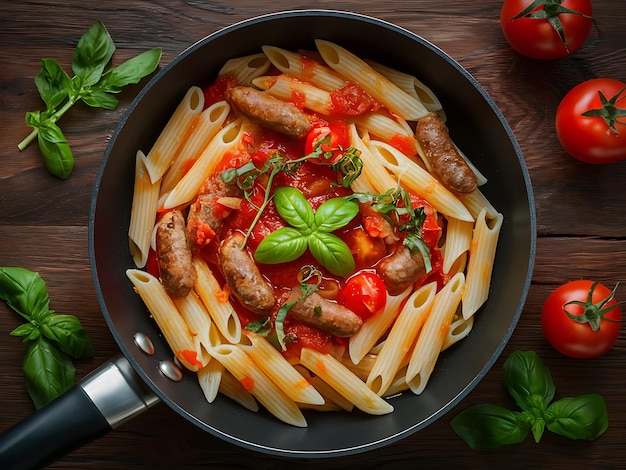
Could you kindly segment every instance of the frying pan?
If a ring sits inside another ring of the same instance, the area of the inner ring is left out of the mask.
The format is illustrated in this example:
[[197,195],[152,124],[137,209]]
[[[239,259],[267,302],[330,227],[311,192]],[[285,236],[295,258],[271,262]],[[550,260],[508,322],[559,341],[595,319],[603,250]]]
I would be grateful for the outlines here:
[[[62,396],[0,436],[0,467],[9,468],[18,461],[21,467],[38,467],[111,430],[161,400],[187,420],[230,443],[268,454],[296,457],[330,457],[367,451],[395,442],[421,429],[442,416],[470,392],[494,364],[517,324],[531,279],[535,250],[535,211],[530,180],[518,144],[499,109],[472,76],[440,49],[407,30],[371,17],[340,11],[305,10],[281,12],[254,18],[220,30],[188,48],[162,70],[141,91],[123,117],[108,146],[95,184],[89,224],[89,241],[91,269],[102,312],[123,355],[108,362]],[[230,58],[258,52],[264,43],[290,49],[312,49],[315,37],[334,41],[359,55],[415,75],[431,87],[442,102],[454,141],[490,180],[481,190],[504,216],[494,268],[489,299],[479,311],[471,335],[443,353],[422,396],[405,393],[390,399],[396,411],[386,416],[371,416],[360,413],[307,413],[308,428],[300,429],[281,423],[263,410],[253,414],[221,395],[211,404],[207,404],[194,374],[181,372],[172,361],[172,353],[125,274],[125,270],[134,266],[129,252],[127,235],[132,194],[135,156],[138,149],[147,153],[189,86],[207,84],[214,79],[221,65]]]

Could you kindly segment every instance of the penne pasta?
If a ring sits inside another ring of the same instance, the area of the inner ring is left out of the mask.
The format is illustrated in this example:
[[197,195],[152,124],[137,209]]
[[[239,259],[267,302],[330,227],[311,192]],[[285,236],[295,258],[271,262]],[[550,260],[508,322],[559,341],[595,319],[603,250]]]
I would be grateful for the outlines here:
[[136,269],[127,269],[126,274],[151,314],[177,358],[186,368],[192,371],[197,371],[202,364],[197,360],[193,336],[173,302],[158,279],[144,271]]
[[296,402],[313,405],[324,405],[324,399],[314,387],[301,375],[300,375],[278,350],[268,343],[266,339],[252,332],[246,331],[243,338],[248,340],[249,344],[243,342],[241,347],[273,383],[278,387],[290,398]]
[[195,256],[193,262],[197,275],[194,288],[218,329],[228,342],[235,344],[239,343],[241,339],[241,323],[234,309],[227,298],[223,298],[221,287],[208,266],[205,261]]
[[152,183],[145,164],[145,156],[142,151],[138,151],[136,157],[134,185],[128,234],[131,254],[136,267],[142,268],[146,265],[156,219],[156,213],[158,206],[158,197],[160,182]]
[[367,413],[377,415],[386,414],[393,411],[392,405],[378,396],[371,390],[356,376],[340,362],[330,355],[321,353],[315,350],[308,348],[302,348],[299,362],[329,385],[341,395],[352,403],[359,409]]
[[[252,412],[256,412],[260,409],[255,399],[231,373],[224,369],[221,378],[219,386],[219,392]],[[217,360],[214,361],[219,363]]]
[[432,90],[414,76],[380,64],[370,60],[365,59],[365,62],[392,82],[408,94],[418,99],[428,111],[441,111],[442,107],[441,103]]
[[439,291],[435,297],[431,312],[424,324],[411,355],[406,374],[406,381],[413,393],[418,394],[422,393],[429,379],[446,338],[453,318],[461,301],[461,297],[465,286],[465,277],[462,273],[458,273],[450,279],[448,283]]
[[443,272],[448,274],[454,265],[458,261],[461,256],[469,250],[473,232],[474,225],[472,222],[464,221],[454,218],[448,218],[447,222],[445,243],[442,250],[443,258]]
[[199,384],[208,403],[212,403],[218,394],[222,377],[225,368],[216,359],[211,358],[206,365],[205,365],[197,371],[198,380]]
[[471,193],[460,197],[460,199],[475,219],[479,216],[480,212],[485,209],[487,218],[492,219],[496,218],[499,214],[497,210],[478,188]]
[[357,333],[350,338],[348,348],[350,358],[353,364],[359,364],[372,348],[385,334],[398,315],[400,307],[411,292],[411,289],[408,289],[400,295],[395,296],[387,295],[386,305],[383,312],[368,319],[362,326]]
[[[371,153],[368,147],[361,138],[354,124],[350,124],[349,128],[351,145],[356,148],[361,149],[360,157],[363,162],[363,166],[362,173],[351,188],[356,192],[358,187],[361,186],[360,192],[376,193],[377,192],[381,194],[398,186],[398,182],[386,169]],[[369,135],[366,139],[369,140]]]
[[449,329],[447,336],[442,347],[442,351],[448,348],[459,341],[468,336],[471,331],[473,327],[474,321],[474,316],[469,317],[468,319],[464,319],[461,315],[456,315],[452,322]]
[[237,84],[241,85],[250,86],[254,78],[258,77],[266,73],[271,64],[267,56],[263,52],[249,55],[228,60],[220,70],[217,76],[230,76],[234,78]]
[[420,101],[402,90],[358,57],[342,47],[329,41],[319,39],[315,41],[319,51],[327,65],[348,79],[358,84],[371,95],[391,111],[406,120],[414,121],[426,115],[428,111]]
[[194,336],[194,343],[197,343],[196,350],[198,357],[205,366],[210,358],[207,352],[209,348],[219,343],[219,335],[213,331],[215,328],[212,324],[210,315],[196,292],[192,290],[186,297],[173,297],[172,299],[178,310],[187,324],[189,329]]
[[355,124],[362,132],[366,132],[386,142],[392,142],[396,146],[401,147],[403,152],[410,156],[417,154],[417,143],[412,130],[406,121],[398,120],[388,115],[378,112],[371,112],[350,118],[350,122]]
[[160,196],[170,192],[179,181],[198,158],[209,143],[221,128],[229,113],[231,107],[224,101],[220,101],[210,106],[201,113],[189,138],[184,142],[182,147],[176,158],[163,177],[160,192]]
[[239,119],[230,123],[218,132],[207,147],[189,170],[176,185],[172,190],[162,206],[166,209],[177,207],[185,204],[191,201],[195,196],[206,179],[212,172],[223,155],[234,150],[240,143],[246,127],[243,120]]
[[473,217],[460,200],[440,183],[434,176],[390,145],[384,142],[371,140],[367,145],[371,152],[382,164],[399,178],[402,185],[429,201],[436,210],[448,216],[461,220],[473,222]]
[[195,118],[202,112],[204,105],[204,95],[201,89],[196,86],[192,86],[187,92],[151,149],[147,156],[146,163],[146,167],[152,182],[154,183],[160,179],[170,166],[182,142],[184,142],[192,128],[192,124]]
[[413,347],[418,332],[430,314],[437,288],[437,282],[432,282],[421,287],[410,296],[397,317],[370,373],[366,383],[377,395],[383,395],[391,384],[396,374],[402,366],[402,361]]
[[308,82],[321,89],[330,92],[341,87],[346,83],[345,79],[328,67],[316,61],[304,57],[297,53],[273,46],[263,46],[262,49],[272,64],[283,73],[291,75],[304,81]]
[[462,309],[463,311],[463,318],[467,319],[473,315],[484,303],[488,296],[497,243],[503,220],[503,215],[499,214],[493,219],[487,219],[486,211],[484,208],[477,218],[470,250],[467,272],[467,283],[463,297]]
[[233,344],[223,344],[211,349],[212,356],[220,362],[270,413],[280,420],[297,427],[306,427],[307,423],[298,406],[278,387],[260,371],[251,358],[239,347]]

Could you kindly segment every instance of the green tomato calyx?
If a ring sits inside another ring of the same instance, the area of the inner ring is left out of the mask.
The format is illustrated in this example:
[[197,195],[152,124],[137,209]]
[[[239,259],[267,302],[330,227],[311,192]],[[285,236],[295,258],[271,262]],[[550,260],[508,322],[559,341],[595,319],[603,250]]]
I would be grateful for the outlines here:
[[626,117],[626,109],[617,107],[616,104],[621,95],[626,91],[626,86],[608,101],[602,92],[603,91],[598,90],[598,94],[602,105],[602,108],[590,110],[582,114],[582,116],[593,117],[601,117],[614,134],[620,134],[615,126],[616,123],[623,125],[626,125],[626,121],[620,121],[619,118]]
[[[594,291],[599,282],[594,282],[589,290],[587,298],[584,302],[575,300],[568,302],[563,305],[563,311],[572,320],[579,323],[588,323],[593,331],[599,331],[602,320],[613,322],[621,321],[605,317],[607,313],[624,302],[619,302],[606,308],[605,305],[614,298],[619,282],[614,288],[609,296],[599,302],[594,304],[592,299]],[[583,308],[582,314],[574,314],[565,309],[569,305],[578,305]]]
[[[566,41],[563,26],[558,15],[565,14],[573,14],[587,18],[592,19],[592,17],[572,9],[562,6],[563,0],[535,0],[522,11],[512,18],[512,21],[523,17],[531,19],[547,19],[551,26],[558,34],[565,49],[569,54],[569,50]],[[536,11],[533,11],[540,7],[544,7]]]

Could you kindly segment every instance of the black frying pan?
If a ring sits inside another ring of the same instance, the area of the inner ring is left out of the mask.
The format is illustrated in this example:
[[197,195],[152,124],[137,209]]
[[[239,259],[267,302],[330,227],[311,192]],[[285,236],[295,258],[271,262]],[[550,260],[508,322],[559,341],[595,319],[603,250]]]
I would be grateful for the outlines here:
[[[18,460],[26,467],[41,465],[106,432],[160,400],[199,427],[231,443],[265,453],[299,457],[328,457],[372,450],[406,437],[438,419],[470,392],[492,366],[515,328],[529,287],[535,252],[535,213],[529,177],[518,146],[507,123],[488,95],[460,65],[433,45],[410,32],[380,20],[345,12],[323,11],[291,11],[255,18],[218,31],[189,48],[156,75],[137,97],[124,116],[108,146],[95,186],[89,226],[90,258],[93,277],[103,314],[124,356],[109,362],[62,397],[0,436],[0,467],[6,468]],[[251,413],[220,395],[213,404],[207,404],[193,374],[185,373],[176,381],[176,370],[168,368],[173,355],[124,272],[133,265],[127,240],[136,150],[140,149],[147,153],[189,86],[208,84],[227,59],[260,51],[260,45],[269,44],[291,49],[312,48],[315,37],[331,40],[362,56],[416,75],[433,89],[442,102],[454,140],[490,180],[482,190],[504,217],[489,300],[478,313],[471,335],[443,353],[423,395],[406,394],[390,399],[396,411],[380,418],[359,413],[307,413],[308,428],[300,429],[281,423],[266,412]],[[153,352],[149,348],[146,338],[152,342]]]

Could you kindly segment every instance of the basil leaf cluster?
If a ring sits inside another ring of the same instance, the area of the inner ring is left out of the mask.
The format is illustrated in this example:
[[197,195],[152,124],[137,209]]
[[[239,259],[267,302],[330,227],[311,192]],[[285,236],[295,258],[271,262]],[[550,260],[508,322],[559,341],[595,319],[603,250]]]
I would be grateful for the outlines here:
[[0,298],[27,322],[14,329],[10,334],[22,338],[27,347],[23,365],[23,372],[27,390],[36,408],[40,408],[73,386],[75,382],[75,370],[71,359],[81,359],[94,356],[94,348],[87,334],[75,316],[57,314],[49,308],[50,299],[45,283],[38,273],[20,267],[0,267]]
[[308,248],[317,261],[330,272],[336,275],[345,276],[352,272],[355,268],[355,262],[349,247],[337,236],[332,232],[348,224],[359,212],[358,204],[345,198],[335,198],[327,200],[314,212],[310,204],[300,191],[291,187],[280,187],[275,190],[274,201],[277,211],[283,220],[288,223],[291,227],[283,227],[265,237],[259,245],[254,255],[256,261],[267,264],[274,264],[292,261],[303,255]]
[[42,69],[35,78],[35,84],[46,107],[46,111],[34,111],[26,113],[25,123],[35,129],[17,147],[23,151],[36,137],[46,166],[49,172],[62,179],[68,179],[74,167],[74,158],[69,145],[61,129],[56,122],[78,101],[82,101],[89,106],[94,108],[115,109],[119,103],[114,94],[120,93],[125,86],[137,83],[156,69],[161,57],[161,48],[156,48],[146,51],[116,67],[112,67],[112,58],[116,48],[110,35],[103,23],[97,22],[80,39],[75,49],[72,65],[73,78],[68,74],[56,60],[48,58],[42,60]]
[[533,435],[535,442],[539,442],[546,428],[552,432],[570,439],[594,440],[603,434],[608,427],[608,415],[604,399],[598,394],[589,394],[573,397],[567,397],[553,402],[555,394],[555,387],[549,370],[534,351],[515,351],[507,360],[504,365],[503,383],[522,411],[512,411],[492,404],[479,404],[462,411],[451,420],[450,424],[454,431],[473,449],[493,449],[523,442],[529,433]]

